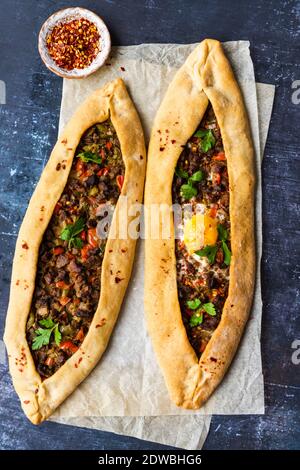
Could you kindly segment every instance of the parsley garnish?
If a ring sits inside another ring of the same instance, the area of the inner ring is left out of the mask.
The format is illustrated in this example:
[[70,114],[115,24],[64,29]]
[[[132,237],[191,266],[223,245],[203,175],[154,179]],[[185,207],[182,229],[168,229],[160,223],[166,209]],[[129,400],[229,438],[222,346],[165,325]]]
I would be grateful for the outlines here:
[[194,310],[199,308],[201,304],[201,302],[197,297],[196,299],[190,300],[187,301],[187,305],[190,309]]
[[59,345],[61,341],[61,334],[59,330],[59,324],[53,322],[52,318],[47,318],[40,321],[38,323],[46,328],[39,328],[35,331],[36,335],[32,344],[32,349],[35,350],[39,349],[43,346],[49,344],[52,333],[54,333],[54,339],[56,344]]
[[188,177],[188,172],[178,167],[176,167],[175,172],[175,173],[178,177],[187,179]]
[[203,313],[201,312],[195,312],[190,319],[190,326],[193,327],[197,326],[203,322]]
[[198,182],[202,181],[203,177],[203,172],[200,170],[196,172],[189,178],[189,184],[191,183],[193,184],[194,182]]
[[203,130],[205,129],[200,129],[193,135],[200,138],[200,145],[201,149],[203,152],[207,152],[209,150],[215,145],[216,141],[215,137],[211,129]]
[[193,197],[197,195],[198,192],[196,188],[189,184],[183,184],[180,189],[181,194],[184,198],[185,200],[189,200]]
[[193,197],[197,195],[198,191],[193,185],[194,185],[194,183],[200,182],[203,178],[203,172],[200,170],[196,172],[190,177],[188,177],[188,173],[180,169],[178,169],[178,171],[180,170],[180,175],[176,172],[177,175],[183,178],[188,178],[188,183],[181,186],[180,191],[185,200],[189,200]]
[[100,156],[90,151],[84,151],[86,152],[82,152],[77,155],[76,156],[76,157],[81,158],[82,161],[85,162],[93,162],[99,164],[103,163],[102,162],[102,160]]
[[85,224],[83,218],[79,218],[74,224],[71,224],[64,228],[61,233],[60,238],[65,241],[68,241],[68,247],[71,248],[72,246],[76,248],[82,248],[83,244],[82,240],[78,237],[75,235],[77,235],[83,231]]
[[203,322],[203,310],[208,314],[211,316],[215,316],[216,312],[214,304],[210,302],[203,304],[201,303],[200,299],[192,299],[194,300],[187,301],[187,305],[191,310],[197,309],[197,310],[191,317],[189,322],[191,327],[193,327],[197,326]]
[[230,265],[231,259],[231,253],[226,242],[228,239],[228,232],[222,224],[218,224],[218,229],[219,239],[221,240],[223,253],[224,253],[224,263],[228,266]]
[[202,249],[195,252],[195,254],[201,257],[207,257],[209,264],[213,264],[215,260],[216,254],[218,249],[217,245],[212,245],[214,246],[208,245]]

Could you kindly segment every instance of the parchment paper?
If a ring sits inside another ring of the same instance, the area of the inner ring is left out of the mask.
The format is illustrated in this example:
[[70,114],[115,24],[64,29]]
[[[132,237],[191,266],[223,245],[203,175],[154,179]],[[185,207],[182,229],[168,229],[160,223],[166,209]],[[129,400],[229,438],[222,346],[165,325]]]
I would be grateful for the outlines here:
[[[256,205],[258,264],[255,298],[250,319],[236,358],[222,384],[205,406],[196,413],[180,409],[171,404],[144,325],[143,298],[143,243],[139,243],[133,275],[120,316],[108,348],[100,363],[93,372],[53,416],[53,420],[80,426],[93,427],[185,448],[200,448],[208,432],[211,414],[259,414],[264,412],[264,399],[260,347],[261,302],[259,261],[261,254],[261,198],[260,165],[261,151],[265,143],[274,95],[274,86],[260,84],[256,90],[253,68],[247,40],[223,44],[242,89],[249,115],[256,154],[258,185]],[[82,81],[70,80],[64,82],[60,124],[61,129],[84,98],[108,80],[120,76],[125,80],[142,119],[147,141],[153,118],[169,83],[178,68],[196,45],[150,45],[115,47],[108,65],[92,76]],[[262,120],[259,127],[257,102]]]

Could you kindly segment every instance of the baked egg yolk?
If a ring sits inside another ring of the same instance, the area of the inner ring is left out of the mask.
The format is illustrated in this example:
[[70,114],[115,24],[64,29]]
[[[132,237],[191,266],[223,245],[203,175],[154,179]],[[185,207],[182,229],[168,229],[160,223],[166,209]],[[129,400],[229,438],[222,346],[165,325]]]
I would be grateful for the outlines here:
[[207,245],[215,245],[217,241],[218,237],[217,224],[217,219],[213,218],[206,214],[195,214],[185,223],[184,228],[184,235],[183,240],[187,250],[189,254],[191,254]]

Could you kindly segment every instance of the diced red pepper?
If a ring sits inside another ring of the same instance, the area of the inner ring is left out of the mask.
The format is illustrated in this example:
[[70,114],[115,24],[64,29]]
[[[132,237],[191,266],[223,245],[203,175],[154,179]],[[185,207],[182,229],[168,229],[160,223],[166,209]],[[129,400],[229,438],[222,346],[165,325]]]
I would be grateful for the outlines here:
[[106,158],[105,151],[102,147],[100,150],[100,154],[103,160],[104,159]]
[[71,300],[71,298],[67,297],[61,297],[59,300],[60,304],[63,306],[67,305]]
[[99,239],[96,232],[96,228],[92,228],[88,229],[88,242],[92,249],[98,247]]
[[82,261],[86,261],[88,257],[89,251],[93,248],[88,244],[84,246],[81,250],[81,255]]
[[217,214],[217,206],[212,206],[210,209],[209,216],[213,218],[215,218]]
[[62,205],[59,201],[55,206],[54,210],[54,214],[57,214],[60,210],[62,206]]
[[107,167],[105,167],[101,169],[97,172],[98,177],[99,176],[106,176],[109,172],[109,168]]
[[53,248],[53,253],[56,255],[60,255],[60,254],[64,253],[64,248],[60,246]]
[[105,145],[108,150],[110,150],[112,147],[112,142],[108,141]]
[[220,161],[224,161],[226,160],[225,153],[223,152],[219,152],[217,155],[213,156],[213,160]]
[[86,166],[84,162],[79,158],[78,157],[76,164],[76,169],[77,173],[81,173],[85,170]]
[[46,361],[45,359],[45,365],[49,367],[51,367],[54,363],[54,358],[50,357],[47,357]]
[[83,230],[80,234],[79,236],[81,240],[86,241],[86,231]]
[[67,289],[71,286],[68,284],[64,282],[66,281],[57,281],[55,284],[55,286],[58,288]]
[[71,341],[62,341],[64,342],[60,343],[60,349],[64,350],[65,351],[69,351],[73,353],[75,353],[79,348]]
[[83,328],[81,328],[78,332],[76,336],[75,337],[75,341],[79,341],[82,342],[83,340],[85,335],[84,334]]
[[120,191],[122,190],[122,188],[124,181],[124,177],[123,175],[119,175],[116,177],[116,181]]
[[80,301],[80,299],[76,297],[75,299],[74,297],[73,304],[78,305],[79,305]]

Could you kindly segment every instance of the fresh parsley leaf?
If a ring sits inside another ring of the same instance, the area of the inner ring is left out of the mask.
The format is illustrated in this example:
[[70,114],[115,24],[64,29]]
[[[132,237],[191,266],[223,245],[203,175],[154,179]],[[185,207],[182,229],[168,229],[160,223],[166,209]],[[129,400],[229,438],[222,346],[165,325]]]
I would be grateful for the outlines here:
[[59,326],[60,325],[56,324],[54,330],[54,336],[55,342],[59,347],[59,345],[61,341],[62,336],[59,330]]
[[81,249],[83,246],[83,242],[79,237],[75,237],[70,240],[70,245],[74,247],[75,248]]
[[189,300],[186,302],[188,307],[189,308],[193,310],[195,310],[199,308],[201,304],[201,302],[197,297],[196,299],[190,300]]
[[215,145],[216,141],[215,137],[211,129],[203,130],[205,129],[199,129],[195,134],[195,136],[200,138],[201,139],[200,144],[202,151],[206,152],[212,148]]
[[181,186],[180,191],[185,200],[189,200],[193,197],[197,195],[198,192],[196,188],[189,184],[185,184]]
[[201,138],[205,137],[208,131],[205,129],[199,129],[194,135],[195,137],[199,137]]
[[45,327],[47,328],[51,328],[55,326],[55,324],[51,318],[49,317],[50,318],[46,318],[39,321],[39,323],[40,325]]
[[53,332],[54,332],[54,338],[57,345],[59,345],[61,340],[61,334],[59,330],[59,325],[58,323],[54,323],[52,319],[51,318],[47,318],[40,321],[39,320],[40,325],[47,327],[45,328],[39,328],[35,331],[36,335],[32,344],[32,349],[35,350],[40,349],[42,346],[47,345],[50,343],[50,339]]
[[189,323],[191,327],[194,327],[199,325],[202,324],[203,320],[203,313],[201,312],[196,312],[191,316],[190,321]]
[[202,249],[195,252],[198,256],[205,257],[207,257],[209,263],[212,264],[214,263],[216,254],[218,249],[219,248],[215,245],[212,246],[208,245]]
[[217,229],[218,231],[219,239],[222,241],[226,241],[228,238],[228,232],[224,226],[225,225],[219,224],[218,225]]
[[208,303],[203,304],[203,308],[205,311],[207,313],[212,316],[215,316],[216,314],[216,312],[215,307],[213,303],[210,302]]
[[188,172],[178,167],[175,168],[175,173],[178,177],[187,179],[188,177]]
[[225,241],[223,239],[222,243],[222,247],[224,254],[224,263],[228,266],[230,265],[231,259],[231,252],[228,247]]
[[86,151],[78,154],[76,157],[81,158],[82,161],[85,162],[92,162],[100,164],[102,163],[102,160],[100,156],[90,151]]
[[196,172],[189,178],[189,183],[199,182],[202,181],[203,177],[203,172],[200,170]]
[[50,338],[52,331],[52,329],[48,330],[49,329],[42,329],[40,328],[36,330],[36,332],[37,334],[32,344],[32,349],[35,350],[39,349],[43,346],[49,344]]
[[73,224],[71,224],[64,228],[61,233],[60,236],[61,239],[69,242],[69,247],[70,249],[72,245],[77,248],[81,248],[82,246],[81,240],[77,237],[75,242],[75,237],[80,233],[81,233],[85,226],[85,222],[84,222],[83,218],[78,218],[76,222]]

